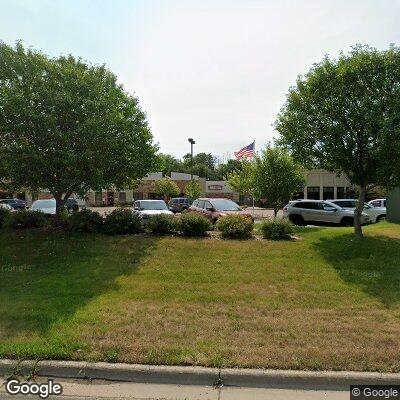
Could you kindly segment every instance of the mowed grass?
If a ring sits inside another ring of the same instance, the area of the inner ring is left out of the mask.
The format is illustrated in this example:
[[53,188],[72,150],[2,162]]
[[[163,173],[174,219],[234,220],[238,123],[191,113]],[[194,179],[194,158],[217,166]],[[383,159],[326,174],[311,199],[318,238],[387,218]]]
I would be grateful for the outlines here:
[[365,227],[366,239],[354,240],[351,228],[303,228],[297,231],[302,240],[279,242],[249,240],[245,241],[146,237],[140,235],[116,237],[98,235],[70,234],[48,231],[0,232],[0,357],[115,361],[135,363],[315,369],[400,371],[400,226],[385,222]]

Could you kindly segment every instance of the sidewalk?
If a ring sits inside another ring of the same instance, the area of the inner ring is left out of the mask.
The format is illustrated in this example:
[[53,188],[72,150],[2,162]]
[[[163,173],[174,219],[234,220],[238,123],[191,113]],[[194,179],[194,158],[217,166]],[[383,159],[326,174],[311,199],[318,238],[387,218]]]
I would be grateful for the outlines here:
[[[129,383],[98,381],[89,381],[85,380],[75,381],[55,378],[56,382],[62,385],[63,389],[63,393],[61,397],[63,400],[98,399],[114,399],[159,400],[159,399],[170,400],[269,400],[348,400],[349,396],[349,391],[317,391],[274,389],[250,388],[231,387],[227,386],[217,389],[210,386],[179,385],[157,384]],[[19,396],[13,396],[6,394],[3,384],[4,380],[0,379],[0,399],[17,400],[27,398]],[[36,382],[45,382],[46,378],[39,378]],[[56,395],[50,398],[57,399]]]

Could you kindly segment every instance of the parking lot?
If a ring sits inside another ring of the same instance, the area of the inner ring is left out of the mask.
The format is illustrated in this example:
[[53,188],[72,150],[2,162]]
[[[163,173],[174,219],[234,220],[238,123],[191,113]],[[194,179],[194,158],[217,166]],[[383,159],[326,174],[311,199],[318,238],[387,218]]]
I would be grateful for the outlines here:
[[[250,211],[256,221],[260,221],[264,218],[271,217],[275,216],[272,209],[265,209],[257,207],[254,208],[254,213],[252,207],[250,207],[246,210]],[[93,211],[95,211],[99,212],[103,216],[111,212],[118,207],[87,207]],[[281,217],[282,215],[282,210],[278,211],[278,216]]]

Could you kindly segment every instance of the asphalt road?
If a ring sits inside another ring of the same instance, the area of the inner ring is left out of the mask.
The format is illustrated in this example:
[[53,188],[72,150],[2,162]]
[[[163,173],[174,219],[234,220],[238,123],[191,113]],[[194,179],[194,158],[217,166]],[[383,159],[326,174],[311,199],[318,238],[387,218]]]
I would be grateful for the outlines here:
[[[224,387],[217,389],[211,387],[197,386],[183,386],[175,385],[130,383],[95,381],[77,381],[58,379],[54,379],[55,382],[60,383],[63,387],[63,395],[59,396],[50,396],[51,399],[61,398],[65,400],[70,399],[78,400],[83,399],[121,399],[152,400],[267,400],[344,400],[349,398],[349,392],[337,391],[318,391],[300,390]],[[4,380],[0,379],[0,399],[26,399],[26,396],[12,395],[5,394]],[[45,378],[40,378],[39,382],[44,382]],[[35,397],[29,396],[28,398],[37,398]]]

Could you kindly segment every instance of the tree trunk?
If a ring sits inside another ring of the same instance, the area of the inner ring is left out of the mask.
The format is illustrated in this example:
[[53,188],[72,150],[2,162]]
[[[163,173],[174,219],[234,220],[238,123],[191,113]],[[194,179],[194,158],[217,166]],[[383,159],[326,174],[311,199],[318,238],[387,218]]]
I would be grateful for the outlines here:
[[359,188],[359,195],[357,207],[354,212],[354,230],[356,238],[363,238],[362,226],[361,221],[361,215],[364,209],[365,200],[366,194],[366,187],[360,185]]
[[56,218],[59,219],[60,219],[61,215],[62,215],[65,202],[62,197],[62,195],[57,193],[58,194],[54,194],[54,197],[56,201]]
[[279,211],[279,209],[278,208],[274,208],[273,212],[274,210],[274,220],[276,218]]

